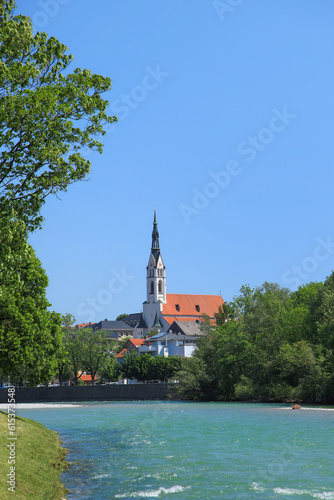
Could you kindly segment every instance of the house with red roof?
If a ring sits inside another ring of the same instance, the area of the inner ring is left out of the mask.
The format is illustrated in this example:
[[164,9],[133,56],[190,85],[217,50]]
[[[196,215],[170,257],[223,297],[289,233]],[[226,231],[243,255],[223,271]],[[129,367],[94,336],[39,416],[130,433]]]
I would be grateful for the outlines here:
[[[81,380],[83,381],[85,385],[92,385],[92,380],[91,375],[87,374],[86,375],[86,371],[85,373],[84,371],[79,380]],[[95,374],[94,379],[94,383],[98,381],[98,378]],[[80,375],[80,372],[79,373]]]
[[[148,264],[146,270],[146,299],[143,304],[143,309],[138,322],[134,329],[133,334],[133,339],[145,339],[149,333],[153,332],[159,334],[163,333],[188,335],[195,336],[201,334],[199,326],[203,319],[203,315],[209,317],[212,322],[215,322],[215,315],[224,302],[220,295],[176,294],[166,294],[166,270],[161,253],[159,239],[159,234],[155,209],[152,236],[152,244]],[[142,346],[139,351],[143,352],[149,350]],[[168,355],[166,348],[163,355]],[[191,324],[195,325],[191,329]]]
[[140,339],[130,339],[125,343],[124,347],[121,352],[116,355],[116,358],[120,361],[123,357],[125,353],[130,353],[134,352],[138,353],[140,346],[144,345],[144,340]]

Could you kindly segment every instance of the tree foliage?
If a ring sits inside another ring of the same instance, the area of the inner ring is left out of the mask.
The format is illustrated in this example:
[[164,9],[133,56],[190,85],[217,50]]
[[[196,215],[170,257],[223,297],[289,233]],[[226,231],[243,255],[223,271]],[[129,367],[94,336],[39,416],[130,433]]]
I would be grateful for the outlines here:
[[24,223],[13,218],[0,218],[0,367],[4,374],[21,384],[25,381],[30,384],[48,381],[55,370],[57,365],[57,354],[61,346],[60,315],[48,311],[49,304],[47,300],[45,291],[48,281],[46,274],[32,248],[27,242],[27,234]]
[[260,287],[252,288],[243,285],[238,296],[230,303],[226,303],[216,316],[217,322],[216,328],[206,323],[192,359],[187,360],[184,369],[178,374],[181,382],[179,392],[179,397],[203,400],[245,400],[278,401],[301,400],[311,402],[334,403],[334,273],[323,283],[312,283],[300,287],[295,293],[274,283],[265,283]]
[[67,47],[53,37],[48,38],[46,33],[33,33],[32,22],[28,17],[21,15],[14,15],[14,2],[10,0],[0,2],[0,216],[7,215],[14,208],[18,217],[26,222],[28,229],[35,229],[41,222],[40,210],[48,194],[65,190],[73,182],[83,179],[90,169],[90,163],[79,151],[84,147],[101,152],[103,146],[95,137],[105,133],[103,124],[115,122],[116,118],[107,115],[108,102],[100,96],[111,88],[110,78],[91,73],[89,70],[76,68],[72,73],[68,72],[74,57],[67,53]]
[[109,333],[103,330],[93,330],[89,328],[79,328],[77,335],[77,339],[80,344],[81,358],[83,370],[90,374],[93,386],[95,382],[95,377],[104,364],[110,353],[111,349],[108,338],[109,337]]
[[174,377],[175,374],[181,369],[182,363],[182,359],[176,356],[171,356],[167,358],[160,356],[156,356],[154,357],[147,353],[139,355],[133,352],[129,352],[124,355],[120,364],[119,365],[119,371],[122,378],[135,379],[142,381],[150,381],[157,380],[164,382]]
[[[41,225],[42,217],[40,212],[47,196],[66,190],[71,183],[83,179],[90,170],[90,163],[81,152],[83,148],[102,152],[102,145],[97,136],[105,134],[104,125],[117,119],[107,114],[108,102],[101,96],[112,87],[110,78],[92,74],[89,70],[77,68],[70,72],[73,57],[67,51],[67,47],[54,38],[39,32],[34,34],[31,20],[24,15],[15,15],[15,0],[0,0],[0,232],[0,371],[3,376],[9,376],[21,383],[46,382],[57,370],[60,381],[68,372],[71,364],[77,383],[78,369],[84,351],[69,324],[62,326],[66,346],[62,345],[60,329],[61,316],[47,311],[49,305],[45,296],[47,277],[27,240],[27,232],[35,229]],[[95,369],[86,352],[86,359],[91,371]]]

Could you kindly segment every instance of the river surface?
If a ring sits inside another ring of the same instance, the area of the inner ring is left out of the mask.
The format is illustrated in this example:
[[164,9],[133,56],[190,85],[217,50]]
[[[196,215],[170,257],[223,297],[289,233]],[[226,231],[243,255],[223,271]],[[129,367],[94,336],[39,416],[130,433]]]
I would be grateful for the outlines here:
[[157,498],[176,499],[277,499],[288,500],[319,499],[334,500],[334,411],[329,409],[309,409],[293,410],[285,405],[243,404],[235,403],[157,402],[105,402],[107,403],[50,404],[18,405],[16,414],[36,420],[59,433],[65,447],[69,449],[68,460],[75,463],[62,476],[62,481],[70,491],[68,499],[88,500]]

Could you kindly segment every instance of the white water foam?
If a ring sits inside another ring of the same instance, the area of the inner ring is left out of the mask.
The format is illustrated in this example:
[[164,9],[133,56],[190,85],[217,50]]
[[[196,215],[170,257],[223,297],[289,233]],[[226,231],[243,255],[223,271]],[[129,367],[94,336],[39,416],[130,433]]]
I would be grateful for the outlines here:
[[156,490],[138,491],[138,492],[119,494],[115,495],[115,498],[136,497],[137,498],[152,498],[159,497],[162,493],[165,494],[171,494],[180,492],[185,491],[185,490],[191,488],[189,487],[184,487],[177,485],[174,486],[170,488],[168,488],[160,487],[160,488]]
[[[58,408],[80,407],[85,406],[81,404],[61,403],[17,403],[16,402],[15,407],[19,409],[31,409]],[[1,403],[0,405],[0,409],[5,411],[8,407],[8,403]]]
[[334,492],[332,491],[333,492],[329,492],[317,493],[313,494],[313,497],[316,498],[326,500],[334,500]]
[[277,487],[279,488],[274,488],[274,490],[273,491],[278,494],[287,495],[296,495],[311,494],[311,492],[307,490],[298,489],[290,488],[283,488]]
[[265,488],[261,486],[258,483],[254,482],[252,484],[252,488],[253,490],[262,492],[265,491]]
[[289,488],[282,488],[278,487],[273,490],[275,493],[285,495],[303,495],[307,494],[311,496],[313,498],[325,500],[334,500],[334,491],[324,492],[317,492],[308,490]]

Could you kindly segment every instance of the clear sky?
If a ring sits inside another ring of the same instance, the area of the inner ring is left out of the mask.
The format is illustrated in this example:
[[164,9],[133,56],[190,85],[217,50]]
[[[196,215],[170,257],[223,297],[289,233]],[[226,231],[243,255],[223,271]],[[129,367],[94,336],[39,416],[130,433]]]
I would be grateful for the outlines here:
[[72,185],[60,199],[48,198],[43,211],[45,222],[42,229],[29,238],[49,277],[48,298],[56,312],[73,314],[79,322],[113,319],[120,313],[140,312],[146,294],[145,273],[150,251],[154,204],[156,204],[162,254],[166,267],[167,293],[221,294],[225,300],[231,300],[243,284],[260,285],[265,281],[277,282],[292,289],[311,281],[323,281],[334,268],[333,188],[334,60],[333,0],[285,0],[158,0],[18,0],[18,12],[32,17],[35,28],[58,38],[75,57],[73,68],[81,67],[112,78],[113,88],[106,96],[110,103],[110,113],[120,118],[104,138],[104,153],[91,153],[92,169],[88,181]]

